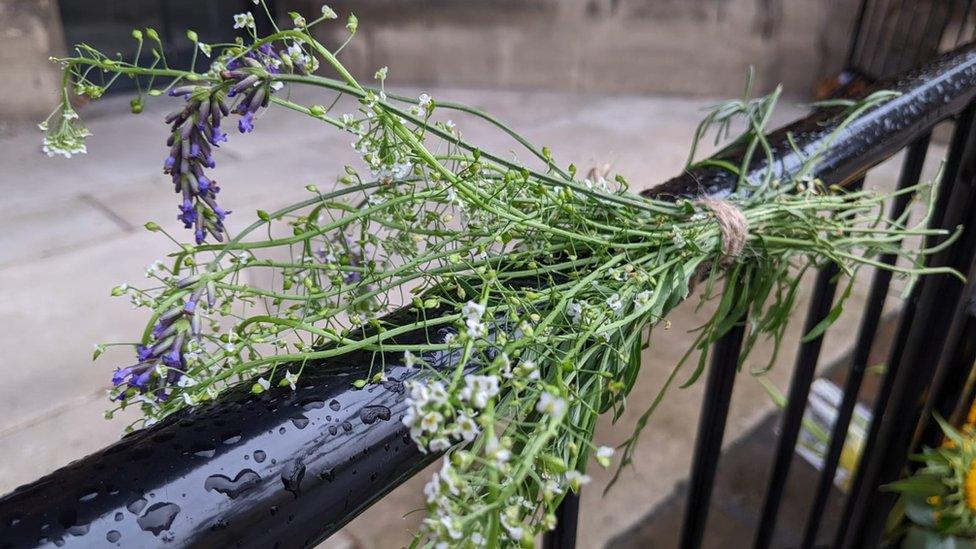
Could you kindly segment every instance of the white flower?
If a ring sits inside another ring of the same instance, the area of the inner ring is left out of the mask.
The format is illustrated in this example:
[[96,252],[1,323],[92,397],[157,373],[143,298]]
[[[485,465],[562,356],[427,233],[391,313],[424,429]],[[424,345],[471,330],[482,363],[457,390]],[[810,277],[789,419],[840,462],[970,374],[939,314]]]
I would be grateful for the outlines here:
[[613,448],[606,446],[600,446],[595,453],[595,457],[598,462],[604,467],[608,467],[610,463],[610,460],[614,454],[615,450]]
[[450,448],[451,444],[448,439],[443,437],[439,437],[431,440],[428,446],[431,451],[435,452],[439,452],[444,451]]
[[537,403],[536,408],[537,412],[548,414],[556,418],[560,418],[565,414],[567,406],[566,400],[547,391],[541,394]]
[[284,87],[284,83],[279,81],[275,81],[277,82],[272,82],[269,87],[274,91],[276,91],[280,90]]
[[523,529],[519,523],[511,524],[506,520],[506,516],[502,514],[501,523],[507,532],[509,537],[513,540],[517,541],[522,539],[523,534]]
[[583,306],[581,303],[574,301],[569,301],[566,308],[566,313],[570,318],[573,324],[578,324],[582,317],[583,310]]
[[644,307],[650,303],[653,295],[653,291],[649,290],[645,290],[640,292],[635,296],[634,300],[635,304],[639,307]]
[[498,394],[499,390],[499,381],[497,377],[492,375],[481,376],[473,374],[469,374],[465,376],[465,387],[459,392],[459,396],[464,400],[470,402],[473,407],[480,409],[486,406],[490,398]]
[[439,520],[444,527],[450,538],[454,540],[460,540],[462,537],[462,532],[458,529],[459,525],[457,519],[449,516],[444,516]]
[[680,228],[674,227],[672,230],[672,238],[674,245],[678,248],[684,248],[687,243],[686,239]]
[[296,385],[295,383],[298,379],[298,375],[289,371],[285,373],[284,379],[293,391],[296,390]]
[[615,313],[619,313],[623,306],[623,304],[619,294],[615,293],[606,299],[606,305]]
[[410,368],[414,368],[417,362],[416,357],[409,350],[404,352],[404,363],[405,367]]
[[322,15],[326,19],[335,19],[338,17],[336,13],[332,8],[327,5],[322,5],[321,10]]
[[270,389],[270,381],[262,377],[257,380],[258,385],[262,387],[265,391],[266,390]]
[[483,337],[488,332],[485,324],[479,320],[475,319],[467,319],[466,324],[467,328],[466,333],[469,338],[476,339]]
[[485,456],[494,463],[495,466],[500,468],[508,462],[511,455],[509,450],[500,444],[499,440],[495,436],[489,438],[485,446]]
[[483,535],[479,532],[473,532],[469,537],[471,542],[477,547],[485,546],[486,540]]
[[432,104],[432,100],[431,96],[423,92],[419,97],[418,106],[425,111],[429,109]]
[[47,156],[52,157],[60,155],[70,159],[72,155],[79,154],[87,154],[87,149],[83,138],[91,134],[86,130],[73,135],[65,133],[45,137],[42,142],[42,150]]
[[462,413],[456,418],[455,423],[456,427],[455,432],[460,438],[467,442],[473,441],[478,435],[480,431],[475,421],[468,416]]
[[499,371],[500,371],[502,377],[506,379],[511,379],[514,375],[512,372],[511,361],[507,353],[501,353],[498,358],[500,365]]
[[432,503],[438,499],[440,495],[440,481],[438,473],[434,473],[430,481],[425,486],[423,490],[428,503]]
[[449,132],[454,133],[456,129],[456,125],[453,121],[449,119],[444,124],[445,127]]
[[479,319],[485,314],[485,306],[473,301],[469,301],[462,307],[461,314],[469,319]]
[[212,52],[212,48],[210,45],[200,42],[198,42],[198,47],[203,54],[209,58],[210,57],[211,57]]
[[422,419],[420,425],[423,430],[432,433],[436,433],[439,429],[443,421],[443,415],[435,411],[430,411]]
[[429,385],[430,402],[437,405],[443,404],[448,401],[449,396],[445,386],[441,381],[435,381]]
[[529,380],[536,380],[540,378],[540,374],[537,363],[529,358],[520,362],[518,366],[515,369],[515,375],[521,378],[525,378]]
[[591,478],[587,475],[581,473],[578,471],[572,470],[565,473],[565,478],[567,482],[574,491],[579,491],[580,487],[590,482]]
[[421,382],[411,381],[407,383],[410,391],[408,401],[412,404],[421,407],[429,401],[430,394],[426,384]]
[[234,15],[234,29],[245,28],[255,29],[255,21],[252,13],[249,11],[247,12]]

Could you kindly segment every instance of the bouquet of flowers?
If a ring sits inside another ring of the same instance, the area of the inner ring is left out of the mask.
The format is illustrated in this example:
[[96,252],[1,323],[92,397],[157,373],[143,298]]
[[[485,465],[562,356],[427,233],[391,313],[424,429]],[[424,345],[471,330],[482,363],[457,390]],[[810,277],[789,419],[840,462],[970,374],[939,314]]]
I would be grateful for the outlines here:
[[[745,176],[752,155],[772,155],[763,133],[779,94],[721,104],[700,126],[695,143],[714,128],[723,137],[735,120],[745,120],[746,131],[733,142],[748,151],[742,166],[724,165],[739,176],[738,191],[726,200],[654,200],[631,193],[627,179],[558,163],[550,150],[533,144],[499,121],[477,109],[429,97],[409,98],[385,91],[386,67],[376,71],[374,86],[361,83],[339,61],[344,44],[331,50],[315,38],[313,27],[334,23],[337,14],[325,6],[313,21],[292,12],[290,25],[259,37],[251,12],[234,17],[242,35],[232,44],[207,44],[188,31],[198,54],[187,71],[169,67],[159,35],[151,29],[132,33],[138,48],[135,58],[110,57],[82,43],[74,56],[57,60],[64,68],[62,103],[43,125],[48,154],[82,154],[87,132],[70,103],[71,93],[97,98],[119,78],[132,79],[138,92],[131,109],[139,113],[147,97],[170,96],[178,108],[165,117],[168,152],[162,165],[179,197],[177,219],[189,232],[184,244],[161,223],[145,226],[174,240],[174,253],[152,269],[152,287],[118,286],[113,292],[148,310],[148,322],[135,347],[135,362],[114,372],[111,396],[117,407],[140,405],[147,425],[180,409],[213,399],[229,386],[246,383],[258,394],[275,384],[294,388],[304,369],[351,352],[402,353],[407,366],[430,371],[425,380],[409,386],[410,410],[402,419],[420,450],[449,455],[425,489],[428,513],[417,544],[524,545],[555,524],[554,510],[566,493],[586,483],[589,459],[609,468],[616,450],[592,444],[597,416],[621,412],[639,371],[650,331],[701,282],[703,299],[718,299],[717,310],[698,333],[699,359],[684,383],[693,383],[703,370],[709,345],[749,314],[744,356],[760,337],[781,340],[804,270],[833,261],[849,276],[865,265],[891,269],[907,277],[942,270],[923,267],[924,250],[901,247],[907,237],[946,234],[902,218],[885,220],[885,196],[866,191],[833,192],[811,176],[822,150],[787,178]],[[234,232],[227,221],[234,194],[221,192],[213,171],[229,120],[242,134],[260,130],[259,118],[271,107],[290,109],[348,134],[363,167],[348,166],[331,189],[308,186],[309,198],[273,212],[258,211],[251,224]],[[466,140],[458,127],[442,114],[453,111],[475,116],[510,136],[527,160],[491,153]],[[682,359],[638,423],[617,464],[629,464],[637,436],[686,361]],[[880,91],[862,101],[836,106],[849,121],[893,95]],[[313,86],[323,91],[322,104],[298,104],[288,93],[293,86]],[[358,388],[385,381],[384,363],[377,359],[369,376],[351,382]],[[928,206],[934,191],[924,186],[906,189]],[[905,259],[899,267],[873,259],[888,252]],[[809,337],[815,337],[839,314],[842,304]],[[433,364],[432,354],[451,355],[450,365]],[[346,23],[350,40],[359,26],[353,15]],[[407,341],[398,336],[419,331],[428,336]],[[355,100],[355,107],[343,111],[343,97]],[[247,282],[271,278],[270,286]]]

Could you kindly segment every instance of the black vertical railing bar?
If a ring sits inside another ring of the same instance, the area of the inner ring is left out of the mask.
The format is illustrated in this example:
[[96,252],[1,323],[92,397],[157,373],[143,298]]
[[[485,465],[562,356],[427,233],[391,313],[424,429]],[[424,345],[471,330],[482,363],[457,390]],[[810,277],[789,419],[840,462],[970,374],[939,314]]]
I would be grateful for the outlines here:
[[[880,269],[875,272],[853,352],[851,365],[848,371],[842,398],[832,430],[829,446],[824,458],[824,463],[804,530],[801,549],[812,549],[819,531],[822,516],[831,491],[839,460],[847,438],[847,433],[867,366],[875,337],[883,312],[892,277],[892,271]],[[907,148],[899,178],[898,189],[905,189],[917,184],[920,178],[931,138],[931,131],[924,134]],[[888,218],[893,220],[901,217],[911,200],[911,195],[906,193],[898,196],[892,203]],[[887,265],[894,265],[897,259],[894,254],[884,254],[878,261]]]
[[745,333],[745,319],[741,320],[714,344],[712,358],[706,383],[696,438],[679,548],[684,549],[696,549],[701,546],[707,521],[712,491],[719,461],[735,378],[738,370],[740,353]]
[[543,549],[574,549],[576,545],[578,520],[579,520],[580,494],[569,492],[558,507],[556,512],[557,524],[555,528],[544,535],[542,545]]
[[[894,29],[891,42],[888,48],[888,54],[883,65],[882,74],[885,75],[906,69],[905,62],[910,59],[905,55],[907,45],[912,36],[920,3],[912,1],[910,11],[910,16],[906,18],[899,15],[898,25]],[[905,25],[901,25],[902,19],[906,19]],[[903,1],[902,9],[906,9],[904,5],[906,2]],[[917,29],[914,34],[918,34]]]
[[846,63],[848,68],[854,67],[859,52],[863,50],[863,44],[864,30],[869,4],[873,7],[875,3],[870,0],[862,0],[859,7],[853,23],[853,33],[850,44]]
[[878,28],[883,29],[883,22],[885,17],[883,4],[888,3],[881,0],[873,0],[871,3],[870,15],[860,36],[860,49],[857,57],[859,66],[858,69],[869,76],[876,77],[880,76],[873,71],[869,63],[869,58],[873,57],[875,53],[881,46],[881,40],[878,39]]
[[[887,458],[891,456],[907,456],[925,403],[925,396],[935,374],[952,317],[947,311],[954,311],[963,289],[963,284],[947,275],[928,276],[919,287],[917,304],[908,333],[900,353],[894,354],[888,364],[894,379],[889,403],[883,415],[875,418],[879,425],[875,442],[864,466],[864,478],[843,547],[870,547],[880,538],[888,512],[897,498],[893,493],[879,491],[879,487],[900,477],[903,470],[903,462]],[[970,213],[976,206],[976,140],[970,130],[956,177],[949,182],[950,195],[940,226],[950,229],[969,221]],[[963,272],[968,272],[976,245],[976,229],[968,222],[959,241],[931,257],[931,265],[952,267]]]
[[967,0],[963,9],[962,16],[960,22],[959,29],[957,32],[955,43],[959,44],[963,42],[964,33],[967,28],[967,24],[972,14],[973,0]]
[[892,45],[897,34],[897,29],[901,27],[906,10],[905,8],[906,4],[909,0],[901,0],[900,4],[895,17],[889,27],[886,23],[889,21],[887,16],[883,18],[880,30],[879,40],[869,65],[874,71],[875,77],[882,77],[886,76],[885,70],[893,53]]
[[[855,506],[860,497],[865,478],[866,456],[872,455],[883,415],[887,409],[897,371],[898,363],[892,363],[891,357],[901,356],[910,331],[920,289],[927,281],[923,278],[916,285],[908,298],[903,305],[899,318],[899,324],[889,357],[886,363],[887,371],[872,407],[872,418],[858,464],[854,469],[854,475],[836,531],[834,546],[841,547],[856,514],[860,512]],[[972,132],[976,111],[971,104],[956,119],[944,172],[942,185],[933,213],[930,225],[939,227],[951,192],[951,186],[958,175],[966,145]]]
[[[970,404],[963,398],[976,356],[976,285],[969,283],[966,288],[964,298],[957,309],[945,347],[943,363],[939,367],[932,385],[931,394],[923,413],[923,418],[929,418],[936,414],[943,418],[949,419],[955,416],[958,408]],[[942,442],[942,430],[936,421],[927,421],[922,425],[916,441],[912,444],[912,448],[935,447]],[[972,281],[976,272],[971,269],[968,279]]]
[[[767,549],[770,545],[774,534],[780,505],[789,472],[811,385],[815,374],[823,339],[822,335],[801,343],[791,381],[772,467],[766,489],[755,538],[754,549]],[[835,263],[831,263],[818,270],[809,307],[803,329],[805,335],[825,319],[832,308],[839,270]]]
[[[922,30],[911,33],[914,37],[913,43],[903,50],[902,61],[897,70],[902,71],[914,67],[938,54],[942,40],[951,17],[955,9],[955,2],[929,2],[924,25],[919,26],[917,21],[912,24],[914,28]],[[936,17],[937,13],[941,17]]]

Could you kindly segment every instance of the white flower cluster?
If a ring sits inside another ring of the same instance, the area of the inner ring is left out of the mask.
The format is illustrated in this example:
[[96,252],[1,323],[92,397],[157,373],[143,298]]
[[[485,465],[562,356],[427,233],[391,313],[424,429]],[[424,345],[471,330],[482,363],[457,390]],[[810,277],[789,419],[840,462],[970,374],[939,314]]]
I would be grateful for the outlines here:
[[487,332],[487,328],[485,324],[482,320],[485,312],[485,306],[479,303],[472,301],[468,301],[462,308],[461,313],[465,320],[466,334],[470,339],[479,339],[485,336]]
[[409,382],[408,409],[402,420],[403,424],[410,428],[410,436],[422,451],[445,451],[458,441],[471,442],[480,434],[480,428],[476,420],[481,410],[486,407],[490,399],[499,393],[499,381],[496,376],[468,374],[464,379],[464,387],[454,395],[450,394],[442,381],[427,382],[417,381]]
[[248,12],[236,14],[233,16],[234,20],[234,24],[233,29],[239,29],[245,28],[254,29],[255,27],[255,20],[253,15],[249,10]]
[[[47,133],[42,142],[42,151],[50,157],[58,155],[70,158],[74,155],[88,153],[84,140],[92,134],[88,129],[77,124],[78,115],[69,108],[65,108],[62,113],[60,124],[57,131]],[[37,126],[43,131],[48,132],[48,122],[46,121]]]

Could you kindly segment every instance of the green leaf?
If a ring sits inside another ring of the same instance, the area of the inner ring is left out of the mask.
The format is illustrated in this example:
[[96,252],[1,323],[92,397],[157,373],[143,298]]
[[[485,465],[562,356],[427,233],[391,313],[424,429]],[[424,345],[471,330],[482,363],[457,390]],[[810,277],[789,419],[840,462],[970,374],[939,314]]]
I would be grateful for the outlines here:
[[809,342],[821,336],[826,330],[830,326],[837,320],[843,311],[843,306],[850,295],[854,284],[854,278],[850,278],[847,287],[839,300],[829,312],[827,316],[822,320],[808,333],[801,339],[801,342]]

